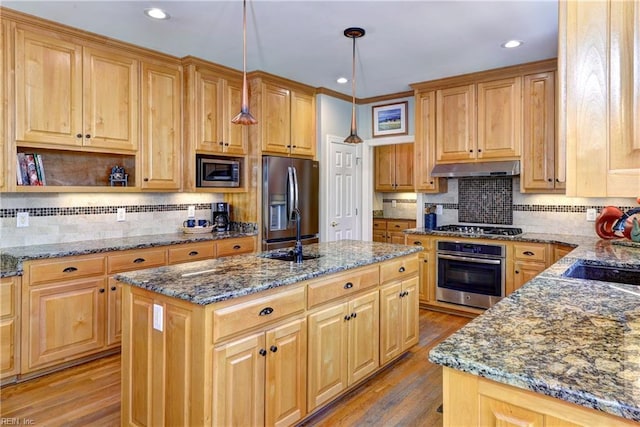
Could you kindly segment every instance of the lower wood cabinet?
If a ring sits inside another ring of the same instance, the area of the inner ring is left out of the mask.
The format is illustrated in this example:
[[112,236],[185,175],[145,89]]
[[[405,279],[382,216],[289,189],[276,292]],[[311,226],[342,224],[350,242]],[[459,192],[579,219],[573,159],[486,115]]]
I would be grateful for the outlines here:
[[546,244],[526,243],[522,243],[518,242],[513,244],[513,280],[507,281],[506,290],[507,295],[516,290],[542,272],[550,265],[548,261],[548,250]]
[[402,220],[380,219],[374,219],[373,224],[373,229],[372,240],[378,242],[400,244],[404,244],[405,240],[404,230],[416,227],[416,220]]
[[310,411],[330,401],[349,386],[361,380],[377,369],[379,365],[378,349],[379,345],[379,308],[378,291],[376,290],[351,300],[315,311],[309,315],[309,384],[308,407]]
[[384,286],[380,289],[380,363],[384,364],[393,359],[409,348],[418,343],[419,337],[419,322],[418,277],[413,277],[407,280],[394,282]]
[[306,319],[301,318],[262,332],[238,339],[214,349],[213,402],[213,425],[244,425],[248,426],[271,425],[291,425],[303,418],[306,413],[306,376],[307,334]]
[[20,277],[8,277],[4,278],[0,278],[0,381],[16,376],[19,372],[20,362],[20,346],[19,342],[20,336],[20,303],[21,291],[20,287],[21,281]]

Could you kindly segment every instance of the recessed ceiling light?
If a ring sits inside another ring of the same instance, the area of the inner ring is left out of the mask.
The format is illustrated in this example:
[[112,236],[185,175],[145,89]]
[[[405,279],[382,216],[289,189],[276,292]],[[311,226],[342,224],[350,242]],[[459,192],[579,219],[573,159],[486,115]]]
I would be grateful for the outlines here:
[[348,81],[348,79],[344,77],[340,77],[337,79],[337,83],[342,84],[346,84]]
[[515,48],[520,46],[525,42],[518,40],[510,40],[506,42],[502,44],[501,43],[501,47],[506,48]]
[[144,13],[151,18],[158,20],[165,20],[170,18],[169,14],[167,13],[163,10],[159,8],[148,8],[150,9],[145,9]]

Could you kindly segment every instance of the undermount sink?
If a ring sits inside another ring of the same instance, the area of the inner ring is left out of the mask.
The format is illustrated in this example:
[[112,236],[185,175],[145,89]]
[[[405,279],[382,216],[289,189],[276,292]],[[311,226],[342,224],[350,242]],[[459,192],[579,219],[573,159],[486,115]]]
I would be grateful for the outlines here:
[[638,285],[640,286],[640,269],[626,268],[619,267],[587,264],[579,260],[561,275],[564,277],[601,281],[608,282],[612,282],[625,284]]
[[[294,255],[292,251],[286,252],[274,252],[261,255],[261,257],[275,260],[286,261],[294,261],[295,259]],[[305,260],[316,259],[321,257],[321,255],[307,254],[303,254],[302,259]]]

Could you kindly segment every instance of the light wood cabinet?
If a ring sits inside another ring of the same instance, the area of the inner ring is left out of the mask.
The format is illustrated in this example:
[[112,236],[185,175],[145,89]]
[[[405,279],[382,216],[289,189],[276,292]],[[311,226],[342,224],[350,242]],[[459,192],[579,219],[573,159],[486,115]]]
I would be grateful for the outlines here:
[[436,162],[469,161],[476,158],[476,143],[475,108],[475,86],[471,84],[436,90]]
[[8,277],[4,278],[0,278],[0,382],[15,376],[20,372],[20,313],[21,281],[20,277]]
[[516,290],[539,274],[549,266],[549,251],[547,245],[531,243],[513,243],[513,279],[511,282],[507,279],[506,290],[507,295]]
[[159,64],[143,62],[141,66],[141,124],[142,146],[141,154],[142,160],[142,188],[148,190],[179,190],[181,186],[182,122],[182,66],[174,64]]
[[405,234],[405,245],[413,245],[422,246],[423,250],[418,253],[419,265],[419,273],[418,296],[420,303],[436,302],[435,293],[436,263],[435,259],[434,238],[428,236],[409,234]]
[[9,173],[14,169],[6,167],[9,157],[7,154],[8,146],[7,142],[9,139],[8,131],[9,115],[9,104],[7,96],[7,90],[10,83],[7,56],[7,47],[5,44],[8,39],[7,35],[7,31],[8,24],[0,20],[0,105],[2,106],[0,114],[0,164],[3,170],[0,174],[0,191],[5,191],[7,186],[7,179],[16,175]]
[[523,93],[523,126],[524,124],[522,166],[520,183],[522,192],[563,192],[565,187],[564,168],[564,147],[560,147],[560,140],[556,139],[555,122],[555,82],[556,76],[553,70],[524,76]]
[[241,237],[239,238],[219,240],[215,242],[216,250],[216,257],[222,257],[255,252],[256,248],[256,237]]
[[552,263],[554,263],[570,253],[576,247],[568,245],[557,244],[553,245],[553,254]]
[[252,127],[250,131],[260,143],[262,154],[284,155],[286,156],[316,158],[316,124],[315,89],[298,83],[283,79],[263,73],[252,73],[251,80],[251,107],[254,115],[258,121],[257,125]]
[[413,159],[414,147],[413,143],[376,146],[374,151],[375,161],[375,180],[374,185],[376,191],[385,191],[389,192],[406,191],[414,191]]
[[367,376],[379,367],[379,302],[378,291],[375,290],[350,301],[336,304],[309,314],[309,325],[308,372],[309,378],[308,401],[308,410],[311,411],[328,402],[344,390]]
[[419,300],[418,295],[419,277],[413,277],[406,280],[388,284],[380,288],[380,363],[384,364],[392,360],[406,350],[417,343],[419,339],[418,318]]
[[436,146],[436,105],[435,107],[436,93],[432,89],[431,91],[423,92],[416,91],[415,96],[415,115],[416,137],[414,145],[413,167],[414,173],[414,188],[416,192],[429,193],[438,193],[447,191],[447,180],[444,178],[435,178],[431,176],[431,172],[435,164]]
[[566,193],[570,196],[595,197],[637,197],[640,192],[640,129],[637,125],[640,115],[640,0],[622,1],[581,2],[561,1],[559,5],[559,70],[560,98],[558,114],[560,141],[566,144]]
[[[445,367],[443,371],[443,427],[469,426],[467,427],[498,425],[587,427],[588,426],[634,426],[638,423],[628,420],[541,394],[504,384]],[[445,408],[457,408],[448,410]]]
[[373,241],[385,243],[404,244],[405,240],[404,230],[416,227],[416,220],[395,220],[375,219],[373,222]]
[[306,412],[306,319],[298,319],[266,331],[235,340],[214,350],[214,366],[213,395],[218,397],[214,400],[213,415],[213,425],[291,425],[303,418]]
[[206,242],[189,243],[173,246],[168,249],[168,264],[172,264],[195,261],[205,259],[215,258],[215,244],[211,241],[204,241]]
[[39,32],[18,26],[16,30],[15,60],[16,74],[16,140],[21,143],[42,143],[49,146],[88,147],[98,149],[136,151],[138,146],[138,62],[135,58],[108,50],[64,40],[52,34]]

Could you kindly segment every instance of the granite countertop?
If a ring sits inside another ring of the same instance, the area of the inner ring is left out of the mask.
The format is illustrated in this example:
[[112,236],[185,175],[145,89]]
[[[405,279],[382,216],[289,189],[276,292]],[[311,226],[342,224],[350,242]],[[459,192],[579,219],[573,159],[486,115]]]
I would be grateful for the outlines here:
[[[123,273],[115,276],[117,280],[165,295],[185,300],[197,304],[206,305],[322,276],[380,262],[390,259],[418,252],[423,248],[411,246],[349,240],[313,244],[304,246],[304,254],[318,256],[318,258],[306,260],[301,264],[285,261],[270,259],[263,256],[268,253],[240,255]],[[281,249],[270,252],[281,252]]]
[[53,244],[35,245],[4,248],[0,249],[0,277],[5,277],[21,275],[23,262],[28,260],[52,258],[124,250],[149,248],[154,247],[233,238],[249,236],[255,236],[257,233],[250,233],[230,231],[229,232],[196,234],[176,233],[117,238],[91,240]]
[[569,267],[578,261],[594,264],[633,268],[640,268],[640,248],[620,242],[604,241],[594,237],[535,234],[526,233],[517,237],[500,238],[504,240],[568,243],[578,247],[511,295],[505,298],[434,348],[428,357],[432,362],[520,388],[529,390],[635,421],[640,421],[640,286],[569,278],[561,276]]

